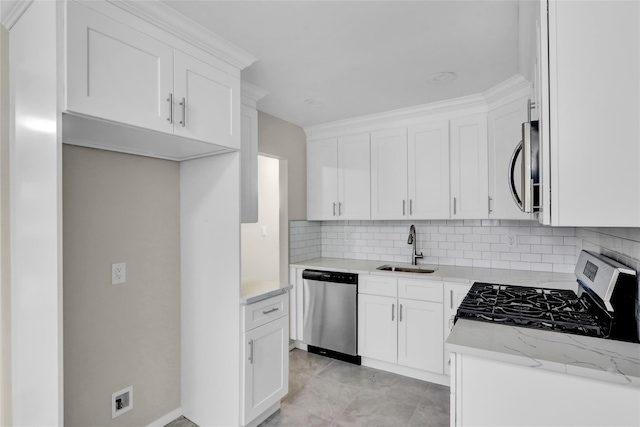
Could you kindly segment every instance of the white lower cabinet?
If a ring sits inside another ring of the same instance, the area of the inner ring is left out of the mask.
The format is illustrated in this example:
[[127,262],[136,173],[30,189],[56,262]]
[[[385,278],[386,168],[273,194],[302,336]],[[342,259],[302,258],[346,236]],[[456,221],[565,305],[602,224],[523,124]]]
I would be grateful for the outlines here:
[[[358,351],[360,356],[415,369],[443,374],[443,330],[442,283],[371,276],[359,276],[358,313]],[[379,295],[367,294],[362,292],[375,292]],[[420,300],[431,297],[431,301]]]
[[[279,402],[288,392],[289,348],[289,336],[288,294],[265,300],[243,307],[244,315],[243,350],[242,354],[243,362],[242,382],[243,386],[242,403],[242,426],[252,425],[261,421],[277,410]],[[250,329],[254,325],[261,325]],[[273,410],[266,413],[269,409]]]
[[640,388],[546,370],[538,367],[518,365],[478,357],[457,352],[452,366],[456,368],[451,377],[451,426],[612,426],[640,426],[640,412],[637,407],[640,400]]
[[397,298],[374,295],[368,295],[360,294],[358,297],[358,347],[360,356],[370,357],[374,359],[393,363],[397,363],[397,344],[398,330],[395,311],[397,302]]
[[[447,339],[454,324],[454,319],[458,308],[464,298],[470,289],[472,285],[464,283],[454,283],[444,282],[444,313],[443,336],[443,343]],[[451,354],[445,347],[444,354],[444,374],[449,376],[451,368]]]

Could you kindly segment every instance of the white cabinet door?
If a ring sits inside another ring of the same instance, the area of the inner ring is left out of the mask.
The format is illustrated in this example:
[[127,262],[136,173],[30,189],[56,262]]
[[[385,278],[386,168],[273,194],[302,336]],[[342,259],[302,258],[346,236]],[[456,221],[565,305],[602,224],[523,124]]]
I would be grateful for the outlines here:
[[[488,135],[489,195],[490,199],[489,210],[489,218],[504,219],[531,219],[533,215],[521,211],[514,201],[510,190],[509,173],[510,161],[512,154],[522,139],[522,124],[528,120],[528,97],[524,97],[488,112]],[[515,172],[515,187],[520,191],[521,174]],[[516,161],[516,171],[521,170],[522,153]]]
[[388,297],[358,294],[358,353],[362,356],[393,363],[397,363],[397,299],[392,297]]
[[175,51],[174,66],[175,83],[174,110],[174,131],[176,135],[235,149],[240,149],[240,79],[179,51]]
[[247,424],[287,394],[288,390],[288,344],[289,336],[288,325],[289,319],[285,316],[243,334],[244,338],[244,349],[243,354],[244,366],[243,425]]
[[[460,304],[470,289],[472,285],[468,284],[450,283],[445,282],[444,287],[444,314],[443,318],[444,322],[443,333],[443,343],[447,338],[453,326],[453,321],[458,308]],[[444,354],[444,372],[447,376],[450,371],[450,366],[449,362],[450,358],[450,352],[445,349]]]
[[371,219],[402,219],[407,217],[408,208],[407,203],[407,135],[406,128],[379,131],[371,133]]
[[418,126],[409,127],[408,132],[408,217],[416,219],[449,219],[449,125],[447,120]]
[[67,46],[66,110],[77,113],[167,133],[173,133],[173,125],[170,121],[171,105],[168,99],[173,92],[173,49],[169,46],[74,2],[67,2]]
[[334,138],[312,141],[307,142],[307,220],[323,220],[338,219],[338,196],[337,192],[338,186],[337,180],[338,176],[338,159],[337,140]]
[[258,222],[258,166],[257,158],[258,152],[257,129],[257,123],[258,115],[256,109],[243,104],[241,107],[241,223],[253,223]]
[[451,217],[455,219],[483,219],[488,218],[488,166],[487,143],[487,114],[478,114],[451,121],[451,168],[450,172],[451,196]]
[[409,367],[441,374],[443,373],[443,308],[442,303],[438,303],[405,299],[399,299],[398,324],[398,364]]
[[549,1],[549,55],[550,99],[549,114],[551,179],[551,221],[554,226],[640,227],[640,128],[639,124],[640,110],[640,2],[634,1],[598,2]]
[[338,138],[338,144],[338,218],[346,220],[355,219],[362,220],[371,219],[370,206],[370,137],[369,133]]

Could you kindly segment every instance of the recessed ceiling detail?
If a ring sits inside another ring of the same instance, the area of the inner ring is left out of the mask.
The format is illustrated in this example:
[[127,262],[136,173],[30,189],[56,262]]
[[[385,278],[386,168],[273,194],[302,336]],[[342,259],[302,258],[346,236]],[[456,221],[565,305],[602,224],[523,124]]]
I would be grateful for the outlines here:
[[316,107],[317,107],[323,104],[324,103],[321,99],[315,98],[307,98],[309,99],[305,99],[304,102],[307,106]]
[[[258,58],[257,62],[242,71],[242,78],[268,91],[269,95],[258,102],[258,109],[303,127],[414,106],[481,93],[518,73],[518,1],[224,1],[170,0],[166,4]],[[430,83],[425,77],[447,70],[454,71],[458,78],[445,84]],[[323,108],[308,108],[301,100],[316,98],[323,100]]]
[[435,83],[444,83],[449,82],[453,80],[457,77],[455,73],[451,72],[439,72],[429,76],[428,80]]

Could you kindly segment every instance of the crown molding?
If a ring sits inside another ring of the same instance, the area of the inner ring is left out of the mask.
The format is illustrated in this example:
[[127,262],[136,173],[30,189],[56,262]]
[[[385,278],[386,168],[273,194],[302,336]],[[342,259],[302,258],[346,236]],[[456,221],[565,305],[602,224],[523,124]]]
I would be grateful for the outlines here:
[[391,126],[399,126],[399,121],[406,122],[431,116],[469,110],[476,112],[486,111],[486,103],[484,98],[481,94],[473,95],[405,108],[348,119],[317,125],[303,127],[308,139],[315,139],[380,129]]
[[19,0],[2,18],[2,25],[8,30],[10,30],[29,7],[32,4],[34,0]]
[[523,96],[527,96],[531,89],[530,83],[522,76],[517,74],[482,93],[473,95],[405,108],[348,119],[305,127],[304,130],[309,140],[332,137],[376,130],[391,126],[401,126],[410,125],[419,120],[430,119],[437,115],[450,115],[454,113],[463,113],[470,114],[485,112]]
[[493,104],[499,103],[502,104],[505,100],[514,98],[516,97],[525,96],[526,92],[531,91],[531,83],[525,79],[522,75],[517,74],[498,84],[484,92],[483,96],[486,102],[489,106],[493,107]]
[[257,101],[258,101],[268,94],[269,92],[245,80],[241,80],[241,102],[246,105],[256,108]]
[[137,1],[133,0],[105,0],[108,2],[158,27],[171,34],[232,65],[241,70],[247,67],[259,59],[226,40],[189,18],[185,16],[158,0]]

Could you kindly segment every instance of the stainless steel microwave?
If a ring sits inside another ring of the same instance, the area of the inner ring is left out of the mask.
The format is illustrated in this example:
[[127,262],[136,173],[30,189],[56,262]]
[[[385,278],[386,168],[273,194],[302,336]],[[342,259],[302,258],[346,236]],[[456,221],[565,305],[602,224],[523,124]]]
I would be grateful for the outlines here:
[[[514,201],[522,211],[528,213],[540,211],[540,157],[539,122],[530,120],[522,124],[522,139],[516,147],[510,159],[509,172],[509,185]],[[520,189],[517,189],[515,180],[517,157],[522,153],[521,167],[519,173],[521,174]]]

